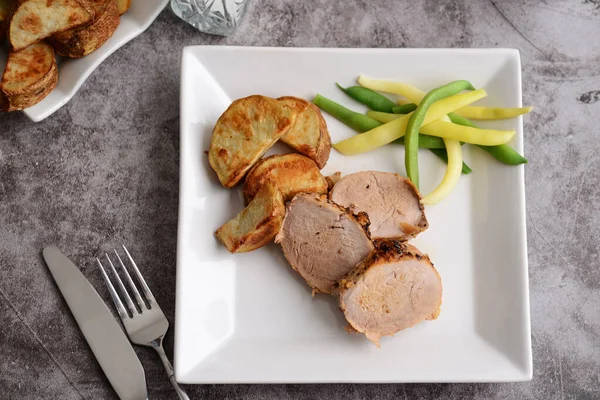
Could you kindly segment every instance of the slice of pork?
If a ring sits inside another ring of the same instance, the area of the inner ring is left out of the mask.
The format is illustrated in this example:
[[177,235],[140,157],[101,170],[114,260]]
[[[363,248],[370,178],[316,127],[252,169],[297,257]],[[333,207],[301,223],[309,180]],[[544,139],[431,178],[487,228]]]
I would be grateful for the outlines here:
[[369,228],[372,239],[393,238],[401,240],[407,240],[414,237],[419,233],[427,229],[428,224],[418,190],[409,180],[395,173],[372,171],[365,171],[352,174],[342,177],[334,186],[329,195],[331,200],[342,206],[351,208],[353,212],[367,212],[371,224]]
[[317,292],[330,293],[334,284],[351,270],[370,253],[374,247],[368,236],[368,217],[363,213],[357,216],[342,207],[329,201],[326,196],[320,196],[316,194],[297,194],[288,205],[282,228],[274,241],[281,244],[285,257],[291,265],[306,281]]
[[378,242],[374,251],[336,285],[334,292],[339,296],[340,306],[352,329],[363,334],[378,346],[381,336],[393,335],[399,331],[412,326],[424,320],[437,318],[442,300],[442,282],[429,257],[420,253],[415,247],[396,240]]

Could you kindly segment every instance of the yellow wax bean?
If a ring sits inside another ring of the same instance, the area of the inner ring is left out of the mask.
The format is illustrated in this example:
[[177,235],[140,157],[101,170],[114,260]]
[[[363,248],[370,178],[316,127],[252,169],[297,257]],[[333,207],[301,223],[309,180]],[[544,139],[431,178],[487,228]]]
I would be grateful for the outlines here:
[[462,149],[459,141],[455,140],[444,139],[448,156],[448,165],[443,179],[436,189],[426,196],[422,198],[422,203],[428,205],[432,205],[438,203],[450,194],[455,187],[457,185],[462,172]]
[[[401,137],[405,134],[407,124],[410,117],[411,113],[394,120],[371,130],[334,144],[334,148],[341,153],[347,155],[359,154],[373,150],[385,145]],[[447,114],[474,102],[486,96],[488,94],[482,89],[458,94],[438,101],[432,105],[428,111],[422,126],[424,126],[441,118]]]
[[467,106],[456,111],[456,114],[468,118],[478,120],[496,120],[513,118],[530,112],[534,109],[531,106],[518,108],[497,108],[478,106]]
[[[389,93],[397,94],[406,98],[412,103],[419,104],[426,93],[412,85],[400,82],[373,79],[362,76],[357,80],[359,84],[369,89]],[[531,112],[534,107],[508,108],[503,108],[479,106],[471,106],[469,105],[455,111],[457,114],[467,118],[479,120],[489,120],[508,119]],[[401,99],[398,104],[405,103]]]
[[[424,134],[440,137],[445,139],[458,140],[462,142],[479,145],[490,146],[504,144],[510,141],[515,136],[515,131],[509,130],[498,130],[474,128],[455,124],[443,121],[434,121],[421,127],[419,131]],[[385,113],[372,111],[368,111],[366,115],[384,124],[405,116],[401,115]]]

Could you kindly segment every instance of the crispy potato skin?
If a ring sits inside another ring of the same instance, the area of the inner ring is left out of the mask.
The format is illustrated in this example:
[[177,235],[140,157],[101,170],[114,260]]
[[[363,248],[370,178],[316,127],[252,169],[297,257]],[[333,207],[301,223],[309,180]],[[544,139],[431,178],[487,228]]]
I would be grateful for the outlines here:
[[98,19],[104,12],[109,2],[115,2],[115,0],[79,0],[81,4],[85,7],[92,16],[92,20],[87,24],[91,24],[94,21]]
[[0,83],[0,110],[7,111],[22,110],[39,102],[53,90],[58,81],[58,71],[53,48],[46,43],[39,42],[19,52],[10,51],[6,67]]
[[234,218],[219,228],[215,233],[217,237],[226,248],[232,253],[248,252],[261,247],[271,242],[280,230],[285,214],[285,205],[282,194],[275,185],[267,182],[259,191],[247,207]]
[[288,96],[278,98],[278,100],[293,108],[297,116],[296,121],[289,131],[281,140],[300,153],[314,160],[320,169],[324,167],[329,157],[331,149],[331,141],[326,122],[319,108],[310,102],[296,97]]
[[81,58],[93,52],[105,43],[113,34],[119,25],[120,19],[117,4],[112,0],[107,1],[103,0],[105,3],[102,9],[97,5],[98,18],[89,24],[83,27],[79,27],[53,35],[49,40],[59,55],[72,58]]
[[287,132],[294,122],[295,116],[292,109],[274,99],[264,96],[255,95],[235,100],[221,116],[214,127],[209,150],[209,162],[224,187],[231,188],[241,181],[246,173],[262,156],[269,148]]
[[10,21],[9,34],[9,39],[14,50],[19,51],[45,38],[57,33],[62,32],[87,23],[93,19],[93,14],[90,7],[77,0],[29,0],[20,4],[13,13]]
[[325,119],[322,114],[320,109],[315,105],[309,101],[309,106],[316,113],[319,120],[319,124],[320,128],[321,136],[319,143],[315,151],[314,155],[314,159],[318,166],[322,169],[326,164],[330,155],[331,147],[331,140],[327,125]]
[[255,164],[253,168],[249,171],[246,177],[243,188],[243,192],[246,203],[250,202],[265,182],[269,181],[275,184],[282,193],[285,201],[290,201],[297,193],[308,193],[312,192],[320,194],[327,194],[327,182],[321,174],[319,169],[315,162],[309,158],[299,154],[291,153],[292,154],[274,155],[264,158]]

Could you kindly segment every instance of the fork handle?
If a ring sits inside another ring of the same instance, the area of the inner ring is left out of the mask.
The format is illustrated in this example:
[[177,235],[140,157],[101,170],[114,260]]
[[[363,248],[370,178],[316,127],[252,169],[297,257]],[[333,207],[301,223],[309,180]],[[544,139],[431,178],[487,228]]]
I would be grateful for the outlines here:
[[162,361],[170,381],[178,396],[180,400],[190,400],[188,396],[184,390],[180,388],[178,384],[175,379],[173,367],[168,359],[166,354],[162,345],[162,340],[157,343],[153,343],[152,347],[156,350]]

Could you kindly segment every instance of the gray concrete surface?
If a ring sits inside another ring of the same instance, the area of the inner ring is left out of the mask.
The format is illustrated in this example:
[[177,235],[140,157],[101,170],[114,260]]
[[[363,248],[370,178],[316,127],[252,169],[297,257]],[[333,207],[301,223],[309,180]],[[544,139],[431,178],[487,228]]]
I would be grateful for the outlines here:
[[[201,35],[166,9],[148,31],[118,51],[98,68],[67,105],[42,123],[34,124],[18,113],[0,115],[0,399],[115,399],[114,394],[89,351],[41,259],[40,251],[47,243],[56,243],[77,263],[105,299],[109,299],[91,257],[120,243],[127,243],[148,272],[148,280],[171,322],[174,316],[175,260],[178,197],[179,83],[180,51],[184,45],[221,44],[258,46],[375,47],[513,47],[522,51],[524,102],[538,107],[525,121],[527,166],[526,175],[534,379],[527,383],[479,384],[187,386],[192,399],[600,399],[600,280],[598,242],[600,235],[600,0],[455,1],[316,1],[254,1],[238,34],[228,39]],[[136,349],[146,368],[150,399],[176,399],[152,350]],[[167,337],[167,350],[172,353],[172,336]]]

